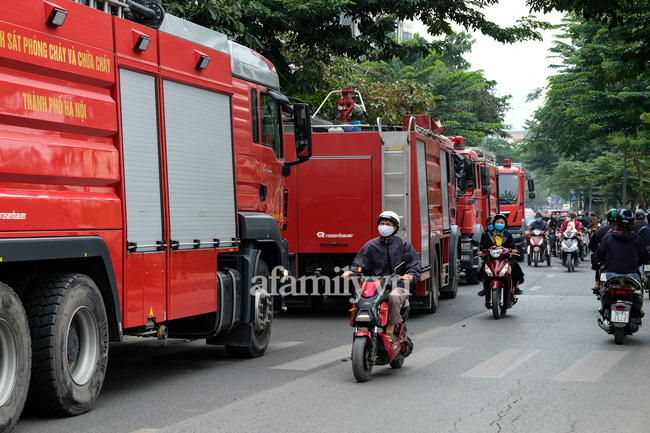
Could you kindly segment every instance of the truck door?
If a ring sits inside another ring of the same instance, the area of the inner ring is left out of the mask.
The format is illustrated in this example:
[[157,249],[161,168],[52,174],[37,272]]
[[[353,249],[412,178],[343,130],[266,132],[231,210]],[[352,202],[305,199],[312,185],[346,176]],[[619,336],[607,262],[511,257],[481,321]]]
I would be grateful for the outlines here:
[[170,252],[168,269],[169,275],[169,295],[168,318],[173,319],[217,311],[217,249],[237,246],[237,237],[232,127],[230,96],[168,80],[163,80],[165,152],[168,198]]
[[119,69],[123,160],[125,197],[127,252],[123,318],[125,327],[143,326],[149,321],[165,321],[167,312],[166,293],[166,254],[165,247],[161,158],[158,114],[157,77],[124,69]]
[[260,196],[261,210],[277,219],[282,228],[286,219],[283,212],[284,198],[282,167],[284,158],[283,149],[282,118],[281,107],[268,93],[260,92],[260,140],[262,145],[260,149],[260,160],[262,167],[260,190]]

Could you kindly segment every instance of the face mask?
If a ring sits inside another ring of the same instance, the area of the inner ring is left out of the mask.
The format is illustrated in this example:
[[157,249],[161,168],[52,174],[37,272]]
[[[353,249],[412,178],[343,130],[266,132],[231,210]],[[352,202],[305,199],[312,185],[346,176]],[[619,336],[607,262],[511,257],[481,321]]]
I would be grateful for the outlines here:
[[490,231],[494,230],[494,226],[491,224],[487,226],[488,231]]
[[495,229],[499,231],[503,230],[505,228],[505,224],[499,223],[495,224],[494,225]]
[[393,227],[386,225],[379,225],[378,228],[379,234],[383,237],[387,237],[391,236],[394,232],[395,231],[394,227]]
[[541,220],[542,219],[538,218],[534,220],[537,222],[541,222]]

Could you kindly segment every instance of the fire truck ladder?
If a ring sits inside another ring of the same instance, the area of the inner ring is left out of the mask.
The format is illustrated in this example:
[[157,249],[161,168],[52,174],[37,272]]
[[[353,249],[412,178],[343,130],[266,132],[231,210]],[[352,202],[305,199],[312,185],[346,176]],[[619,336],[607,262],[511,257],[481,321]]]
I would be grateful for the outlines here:
[[382,144],[382,210],[390,210],[396,212],[400,217],[401,221],[400,234],[410,241],[410,232],[409,228],[411,219],[410,210],[410,185],[411,181],[410,164],[410,154],[411,150],[408,140],[408,132],[395,131],[382,134],[381,119],[377,118],[378,128]]

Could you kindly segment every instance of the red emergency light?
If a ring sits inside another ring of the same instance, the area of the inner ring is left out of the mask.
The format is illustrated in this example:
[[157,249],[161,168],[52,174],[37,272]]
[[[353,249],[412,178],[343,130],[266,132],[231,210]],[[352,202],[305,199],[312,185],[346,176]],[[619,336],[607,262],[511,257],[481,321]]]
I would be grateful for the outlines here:
[[464,137],[460,136],[456,136],[453,141],[454,143],[454,148],[458,149],[459,150],[464,150]]
[[504,167],[509,168],[511,167],[511,159],[504,159],[503,163]]

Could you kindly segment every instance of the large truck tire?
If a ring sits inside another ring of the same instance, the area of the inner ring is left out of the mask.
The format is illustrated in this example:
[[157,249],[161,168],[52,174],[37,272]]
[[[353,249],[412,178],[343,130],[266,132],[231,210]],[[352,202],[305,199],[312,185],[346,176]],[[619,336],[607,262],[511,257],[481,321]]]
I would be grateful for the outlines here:
[[[270,341],[273,313],[273,298],[266,289],[270,287],[270,272],[265,262],[260,259],[257,266],[256,273],[256,277],[261,277],[266,281],[266,284],[259,285],[255,294],[255,303],[254,320],[251,325],[251,338],[248,346],[225,346],[226,350],[231,356],[239,358],[254,358],[262,356],[266,350]],[[259,278],[254,279],[259,282]]]
[[8,432],[14,427],[22,412],[27,397],[29,386],[31,362],[31,344],[27,317],[20,300],[15,292],[7,284],[0,283],[0,433]]
[[101,390],[104,381],[108,357],[108,327],[106,310],[99,290],[91,278],[84,275],[73,273],[56,273],[41,278],[30,293],[25,305],[31,331],[32,355],[32,370],[30,390],[27,403],[32,410],[53,415],[77,415],[88,411],[94,404]]
[[466,283],[471,285],[475,285],[479,282],[477,274],[478,271],[476,269],[470,268],[472,269],[468,269],[465,271],[465,275]]

